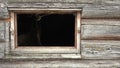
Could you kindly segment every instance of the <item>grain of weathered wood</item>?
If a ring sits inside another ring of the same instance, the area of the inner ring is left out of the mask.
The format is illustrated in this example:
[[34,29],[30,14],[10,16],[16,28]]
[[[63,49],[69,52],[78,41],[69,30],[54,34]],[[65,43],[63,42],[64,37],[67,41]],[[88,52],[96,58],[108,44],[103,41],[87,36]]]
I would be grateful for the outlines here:
[[120,26],[118,25],[82,25],[82,39],[90,39],[88,40],[92,39],[90,40],[95,39],[98,40],[96,39],[107,40],[120,40]]
[[[59,3],[61,2],[57,3],[59,2],[55,3],[20,3],[16,2],[18,3],[8,3],[8,7],[9,11],[10,9],[14,10],[12,9],[16,10],[14,9],[18,10],[20,6],[20,9],[32,9],[30,8],[34,9],[38,9],[45,8],[43,9],[47,8],[46,9],[50,8],[48,9],[53,8],[70,8],[75,9],[73,8],[79,9],[83,8],[82,14],[82,18],[119,18],[120,16],[120,11],[119,13],[120,9],[120,6],[116,5],[109,5],[111,6],[106,5],[92,4],[88,4],[82,3],[82,4],[75,2],[77,3]],[[98,2],[100,1],[96,1],[94,2]]]
[[5,42],[0,42],[0,58],[3,58],[4,56],[4,52],[5,48],[4,50]]
[[4,1],[0,3],[0,19],[4,19],[9,18],[9,14],[7,8],[7,6],[4,2]]
[[11,3],[12,2],[23,2],[21,3],[28,2],[53,2],[51,3],[56,2],[58,2],[61,3],[59,2],[64,3],[72,3],[70,2],[75,3],[93,3],[99,0],[6,0]]
[[13,52],[11,53],[10,54],[5,56],[6,59],[41,59],[39,60],[45,59],[49,60],[50,59],[80,59],[81,57],[81,55],[79,54],[57,54],[59,53],[53,54],[46,54],[32,53],[27,54],[29,53],[22,53],[18,52],[20,53]]
[[5,38],[5,30],[0,30],[0,42],[4,42]]
[[[120,15],[120,0],[1,0],[3,1],[0,0],[0,2],[7,1],[9,2],[8,7],[8,9],[15,9],[13,10],[20,9],[20,8],[24,10],[32,9],[34,10],[46,8],[46,9],[55,8],[60,9],[62,8],[79,9],[83,8],[82,17],[87,19],[82,19],[82,38],[87,39],[87,40],[83,40],[82,40],[81,44],[82,50],[81,49],[82,57],[84,59],[99,59],[99,60],[80,60],[80,56],[72,55],[71,54],[67,55],[66,54],[62,55],[56,54],[58,55],[45,54],[47,55],[36,54],[39,56],[34,56],[35,53],[30,55],[28,54],[24,54],[26,55],[22,56],[21,57],[22,53],[18,52],[9,56],[4,57],[4,51],[9,52],[9,45],[10,47],[9,40],[9,24],[4,25],[2,20],[1,22],[0,20],[0,30],[1,34],[0,38],[5,38],[6,43],[4,43],[0,42],[0,58],[5,58],[9,60],[2,59],[4,60],[2,61],[0,61],[0,67],[3,68],[33,68],[48,67],[56,68],[54,67],[65,68],[76,68],[100,68],[119,68],[120,66],[120,40],[119,42],[120,36],[120,19],[119,21]],[[0,8],[0,19],[4,19],[9,17],[7,8]],[[4,7],[5,5],[2,3],[0,3],[0,7]],[[101,59],[113,59],[111,60],[100,60]],[[57,59],[55,58],[60,59],[62,58],[64,60],[55,60]],[[100,18],[98,19],[89,19],[91,18]],[[39,62],[40,58],[45,61],[40,61]],[[66,60],[66,58],[72,59],[72,60]],[[52,59],[50,58],[55,59],[52,61],[48,61]],[[4,26],[5,28],[5,36],[4,33]],[[14,60],[13,62],[13,59],[20,59],[18,60]],[[5,47],[6,50],[4,50],[4,45]],[[103,19],[105,18],[110,18],[108,19]],[[11,31],[14,29],[10,29]],[[88,40],[88,39],[91,39],[93,40]],[[9,54],[11,53],[7,53],[5,54]],[[76,59],[77,57],[77,60],[74,60],[74,59]],[[31,61],[29,60],[27,59],[31,59]],[[13,39],[12,35],[11,38]],[[46,60],[44,59],[49,58]],[[10,25],[13,26],[13,25],[14,24]],[[14,44],[14,42],[11,43]],[[35,59],[36,57],[37,59],[37,60]],[[3,22],[6,23],[8,22]],[[10,33],[13,34],[15,33]],[[103,40],[106,39],[108,40]],[[13,41],[15,40],[10,40]],[[115,59],[117,60],[112,60]],[[12,61],[7,61],[10,60]]]
[[[30,9],[28,10],[33,9],[37,9],[35,10],[40,9],[52,9],[57,8],[58,9],[63,8],[67,8],[71,9],[69,8],[76,9],[81,9],[82,7],[81,8],[82,4],[77,4],[71,3],[73,4],[65,3],[8,3],[8,10],[14,9],[18,10],[19,9]],[[20,7],[22,8],[19,8]]]
[[0,51],[0,58],[4,58],[4,52],[1,53]]
[[5,54],[9,54],[10,50],[10,35],[9,37],[10,33],[10,29],[9,31],[10,25],[10,23],[9,22],[5,22],[5,42],[6,40],[5,47]]
[[81,44],[82,42],[81,47],[82,45],[82,58],[87,59],[119,59],[120,57],[120,41],[116,41],[102,40],[82,40]]
[[103,0],[102,3],[102,4],[109,5],[120,5],[120,0]]
[[[76,8],[83,8],[82,17],[83,18],[119,18],[120,16],[120,11],[119,13],[120,9],[120,6],[116,5],[111,5],[109,6],[105,5],[101,5],[97,4],[99,5],[89,4],[83,4],[85,3],[79,4],[77,1],[76,4],[72,3],[68,4],[69,3],[10,3],[9,2],[8,7],[25,7],[23,8],[27,7],[42,8],[73,8],[71,9]],[[100,2],[96,0],[95,2]]]
[[81,24],[84,25],[114,25],[112,26],[116,25],[117,26],[118,25],[119,27],[120,23],[120,19],[116,19],[112,18],[114,19],[82,19]]
[[3,42],[1,43],[0,44],[0,53],[4,53],[4,49],[5,43]]
[[120,11],[119,13],[120,9],[120,6],[115,6],[109,5],[111,6],[103,5],[87,5],[89,6],[84,6],[83,11],[82,18],[119,18],[120,16]]
[[5,28],[5,24],[4,21],[0,21],[0,30],[5,30],[4,26]]
[[1,68],[32,68],[30,67],[35,68],[119,68],[120,66],[120,60],[40,60],[38,59],[34,60],[36,59],[31,60],[23,59],[17,60],[11,59],[13,60],[1,60],[0,63]]
[[4,21],[0,21],[0,42],[5,42],[5,25]]

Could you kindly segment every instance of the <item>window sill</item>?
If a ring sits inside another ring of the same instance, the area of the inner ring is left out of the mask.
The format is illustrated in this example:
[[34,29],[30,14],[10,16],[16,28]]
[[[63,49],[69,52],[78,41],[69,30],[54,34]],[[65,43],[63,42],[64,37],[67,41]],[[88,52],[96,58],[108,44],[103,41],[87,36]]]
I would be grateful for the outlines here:
[[9,54],[11,55],[7,55],[6,54],[5,59],[80,59],[81,57],[81,55],[79,54]]

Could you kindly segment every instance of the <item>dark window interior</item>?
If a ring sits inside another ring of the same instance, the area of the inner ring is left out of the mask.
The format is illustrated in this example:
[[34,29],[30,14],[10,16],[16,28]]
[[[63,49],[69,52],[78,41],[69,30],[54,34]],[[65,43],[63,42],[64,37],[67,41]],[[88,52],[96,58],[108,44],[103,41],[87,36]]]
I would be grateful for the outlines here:
[[17,40],[18,46],[74,46],[75,30],[75,18],[74,14],[17,14]]

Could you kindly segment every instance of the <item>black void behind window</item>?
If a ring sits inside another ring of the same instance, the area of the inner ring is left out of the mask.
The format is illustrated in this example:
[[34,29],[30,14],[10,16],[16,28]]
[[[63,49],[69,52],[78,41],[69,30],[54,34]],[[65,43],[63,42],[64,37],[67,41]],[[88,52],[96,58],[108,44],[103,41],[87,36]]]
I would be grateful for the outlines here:
[[17,14],[17,45],[20,46],[74,46],[75,34],[75,18],[74,14]]

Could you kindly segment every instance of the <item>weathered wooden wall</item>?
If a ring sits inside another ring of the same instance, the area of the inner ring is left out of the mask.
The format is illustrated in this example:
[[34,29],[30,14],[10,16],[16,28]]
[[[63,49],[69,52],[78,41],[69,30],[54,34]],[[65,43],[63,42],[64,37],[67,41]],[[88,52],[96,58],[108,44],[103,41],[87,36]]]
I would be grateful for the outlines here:
[[98,18],[90,19],[82,19],[82,24],[81,28],[82,27],[81,33],[82,39],[81,37],[82,41],[81,43],[82,49],[82,57],[86,59],[117,59],[119,58],[119,54],[120,50],[119,52],[120,48],[119,50],[120,46],[120,19],[118,18],[109,18],[110,16],[104,19],[102,18],[96,19]]
[[[120,55],[120,0],[0,0],[0,58],[2,59],[0,62],[0,67],[7,68],[5,67],[19,68],[22,64],[24,68],[25,67],[39,67],[42,65],[46,67],[69,67],[73,67],[92,68],[119,68],[120,66],[120,61],[119,63]],[[9,21],[9,10],[18,9],[37,9],[46,8],[44,9],[53,8],[70,8],[75,9],[73,8],[82,9],[81,26],[81,55],[82,57],[78,59],[71,59],[73,60],[65,59],[59,60],[53,59],[45,61],[42,61],[46,59],[44,59],[41,61],[35,61],[35,59],[31,60],[24,60],[24,59],[18,63],[15,63],[19,61],[14,59],[14,60],[10,58],[6,59],[5,56],[9,52],[10,46],[9,41],[10,43],[9,36],[10,28],[9,30],[10,25],[8,19]],[[26,61],[25,63],[24,65],[24,61]],[[7,66],[4,64],[8,64]],[[46,65],[44,64],[45,62],[46,64]],[[11,64],[12,61],[12,66]],[[33,64],[32,66],[30,65]],[[62,62],[62,66],[61,64]]]
[[64,60],[66,59],[62,60],[38,60],[40,59],[32,60],[25,60],[21,59],[19,60],[8,60],[6,61],[0,60],[1,62],[0,63],[0,67],[3,68],[119,68],[120,66],[120,61],[118,60]]
[[82,54],[83,58],[88,59],[117,59],[119,58],[119,54],[120,50],[119,52],[120,48],[119,50],[120,46],[120,20],[118,19],[83,19],[82,22],[82,33],[81,31],[82,35]]
[[5,32],[9,30],[7,29],[6,31],[7,24],[8,21],[7,21],[9,17],[8,10],[7,9],[6,2],[4,1],[0,1],[0,58],[4,58],[5,54],[5,49],[6,45],[8,42],[7,43],[8,39],[5,38],[9,36],[10,35],[6,35],[8,34]]

